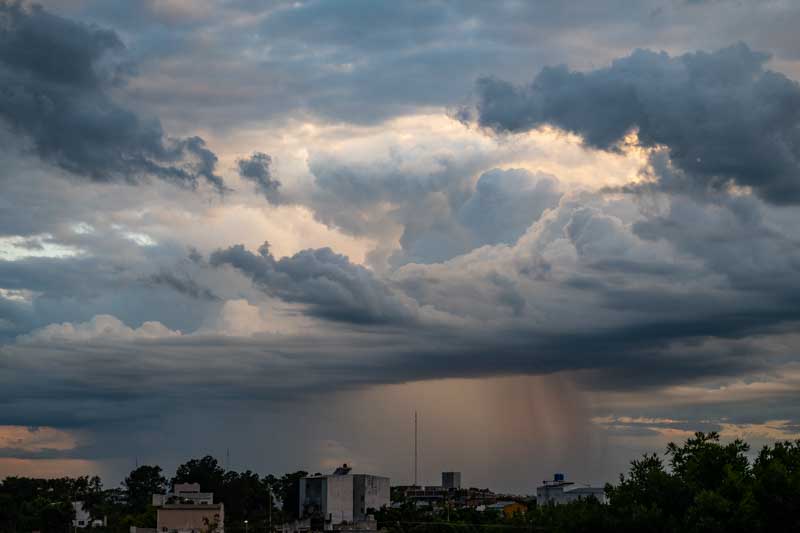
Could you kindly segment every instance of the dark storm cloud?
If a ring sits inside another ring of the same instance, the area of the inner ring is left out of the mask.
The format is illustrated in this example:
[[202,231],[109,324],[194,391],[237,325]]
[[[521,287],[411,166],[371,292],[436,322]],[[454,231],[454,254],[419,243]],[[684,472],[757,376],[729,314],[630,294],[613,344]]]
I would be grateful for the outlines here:
[[529,85],[517,86],[490,77],[478,81],[478,121],[480,125],[502,132],[521,132],[549,124],[582,136],[589,146],[614,151],[627,133],[636,130],[641,146],[652,147],[667,146],[672,162],[705,188],[718,189],[731,184],[750,187],[770,202],[778,204],[800,203],[800,85],[783,75],[763,68],[768,56],[739,44],[713,53],[698,52],[671,57],[665,53],[638,50],[629,56],[615,60],[610,67],[586,72],[571,71],[564,66],[544,68]]
[[0,116],[16,131],[31,139],[34,149],[40,157],[77,175],[96,181],[124,181],[135,183],[152,176],[194,189],[204,179],[220,192],[225,189],[222,178],[215,173],[217,158],[200,137],[170,138],[165,135],[158,120],[143,118],[112,100],[110,90],[125,77],[127,65],[119,59],[125,47],[114,32],[56,16],[37,6],[27,7],[20,2],[5,1],[0,4],[0,80],[3,86],[0,92]]
[[[360,1],[287,1],[203,3],[193,9],[181,4],[112,0],[73,2],[47,0],[50,9],[117,28],[140,60],[144,77],[153,82],[133,96],[157,110],[163,119],[193,127],[200,115],[202,123],[225,129],[247,122],[309,115],[339,122],[374,123],[402,114],[462,105],[476,77],[490,75],[522,84],[531,70],[561,62],[582,68],[605,64],[622,51],[640,47],[687,50],[719,48],[739,39],[771,52],[781,61],[797,61],[800,51],[794,31],[800,20],[800,10],[794,2],[770,2],[765,10],[760,2],[722,2],[693,5],[671,0],[623,0],[556,2],[482,2],[464,1],[372,3]],[[208,72],[216,72],[212,92],[193,90],[208,85]]]
[[280,192],[281,182],[273,178],[271,169],[272,159],[269,155],[261,152],[254,152],[249,158],[245,158],[237,160],[239,175],[243,178],[252,182],[256,185],[258,191],[272,204],[278,204],[280,201]]
[[347,257],[333,252],[330,248],[304,250],[292,256],[275,260],[266,243],[259,248],[259,253],[255,254],[238,245],[214,252],[210,258],[210,263],[215,266],[230,265],[252,280],[260,288],[269,294],[277,296],[289,302],[295,302],[309,305],[311,314],[332,320],[368,324],[388,324],[409,322],[414,319],[414,312],[380,280],[364,267],[351,263]]
[[[325,332],[312,328],[297,336],[259,336],[251,338],[201,335],[133,339],[116,337],[100,329],[94,338],[74,339],[36,333],[0,349],[4,364],[0,371],[0,425],[41,425],[72,428],[100,428],[111,424],[150,423],[169,412],[164,410],[165,399],[175,406],[209,407],[224,402],[246,404],[297,401],[310,396],[380,384],[458,377],[468,378],[526,374],[546,374],[568,370],[583,371],[582,386],[594,391],[649,391],[675,384],[688,385],[710,379],[726,379],[779,370],[780,361],[773,360],[775,354],[750,340],[698,343],[680,341],[648,343],[644,338],[634,339],[622,328],[578,338],[543,331],[536,333],[505,330],[503,336],[448,328],[399,329],[379,331],[341,328]],[[781,391],[778,395],[798,400],[796,392]]]

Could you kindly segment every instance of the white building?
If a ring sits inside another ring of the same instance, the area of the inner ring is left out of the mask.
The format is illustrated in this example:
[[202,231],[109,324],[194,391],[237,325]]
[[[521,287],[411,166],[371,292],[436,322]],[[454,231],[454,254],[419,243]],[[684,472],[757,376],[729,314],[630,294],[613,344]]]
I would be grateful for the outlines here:
[[345,464],[330,475],[321,475],[302,478],[299,482],[299,515],[301,519],[318,516],[323,519],[325,529],[332,529],[341,524],[356,524],[368,520],[370,511],[379,509],[390,504],[390,479],[386,477],[363,474],[351,474],[349,467]]
[[555,474],[552,481],[543,481],[543,485],[537,488],[537,505],[555,504],[559,505],[593,497],[602,503],[606,503],[605,489],[601,487],[594,487],[587,485],[581,485],[566,481],[564,474]]
[[84,502],[80,501],[73,501],[72,505],[75,517],[72,522],[73,528],[100,527],[106,527],[106,518],[92,520],[89,512],[84,507]]

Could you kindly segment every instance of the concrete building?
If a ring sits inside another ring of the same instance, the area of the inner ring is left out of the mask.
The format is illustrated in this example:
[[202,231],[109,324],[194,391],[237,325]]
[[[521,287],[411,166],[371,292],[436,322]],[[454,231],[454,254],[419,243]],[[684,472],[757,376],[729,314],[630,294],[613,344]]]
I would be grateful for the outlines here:
[[385,477],[363,474],[352,474],[350,468],[345,464],[330,475],[320,475],[303,478],[299,481],[299,515],[301,520],[317,517],[322,519],[325,530],[330,530],[341,524],[357,524],[368,520],[370,512],[381,508],[390,504],[390,479]]
[[445,489],[461,489],[461,472],[442,472],[441,476],[442,478],[442,487]]
[[157,533],[220,533],[224,531],[224,504],[166,504],[157,508]]
[[214,504],[213,493],[201,491],[200,485],[196,483],[174,484],[172,492],[163,495],[159,494],[154,494],[151,500],[157,511],[157,533],[222,533],[224,529],[224,505],[220,503]]
[[566,481],[565,475],[556,473],[552,481],[543,480],[543,485],[537,488],[537,504],[540,505],[555,504],[555,505],[573,502],[582,499],[593,497],[602,503],[606,503],[605,489],[601,487],[594,487],[587,485],[578,485],[573,482]]

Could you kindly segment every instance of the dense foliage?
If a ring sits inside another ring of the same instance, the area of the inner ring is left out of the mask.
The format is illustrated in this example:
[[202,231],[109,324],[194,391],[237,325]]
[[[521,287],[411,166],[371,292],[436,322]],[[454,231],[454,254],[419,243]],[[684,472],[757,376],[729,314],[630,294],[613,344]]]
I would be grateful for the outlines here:
[[[473,509],[421,509],[408,502],[398,508],[383,509],[377,515],[380,526],[393,532],[530,531],[555,532],[652,532],[656,533],[800,531],[800,441],[779,443],[766,447],[750,459],[748,445],[740,440],[722,444],[717,433],[698,433],[681,445],[669,444],[663,458],[653,453],[632,462],[630,471],[605,489],[609,501],[605,504],[592,499],[564,505],[530,506],[527,513],[507,517],[495,512],[479,512]],[[127,533],[129,526],[155,527],[155,514],[150,495],[167,490],[167,480],[158,466],[140,466],[128,475],[120,488],[104,490],[98,477],[50,479],[6,478],[0,486],[0,532],[68,533],[72,515],[71,500],[83,500],[93,517],[108,517],[108,533]],[[213,457],[208,456],[181,464],[171,482],[199,482],[204,491],[214,491],[216,500],[226,504],[226,531],[236,533],[244,530],[243,522],[248,519],[250,532],[266,531],[272,502],[272,521],[274,525],[295,517],[297,502],[297,480],[307,472],[262,477],[250,471],[224,471]]]
[[491,518],[473,511],[451,512],[448,518],[446,511],[426,512],[409,504],[397,509],[385,510],[379,514],[381,525],[395,532],[465,531],[617,532],[689,533],[698,532],[777,532],[800,531],[800,441],[779,443],[762,449],[753,461],[748,460],[749,445],[738,440],[723,445],[716,433],[697,433],[682,445],[669,444],[664,459],[653,453],[632,462],[629,474],[620,476],[619,484],[606,486],[607,505],[592,499],[564,505],[531,506],[526,514],[506,518],[496,515]]

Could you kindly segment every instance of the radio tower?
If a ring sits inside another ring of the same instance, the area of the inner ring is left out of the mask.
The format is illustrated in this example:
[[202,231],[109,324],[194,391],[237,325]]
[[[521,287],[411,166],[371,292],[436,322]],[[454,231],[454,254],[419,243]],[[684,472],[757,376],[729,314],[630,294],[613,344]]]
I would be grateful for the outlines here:
[[418,421],[417,410],[414,413],[414,485],[416,488],[418,481]]

